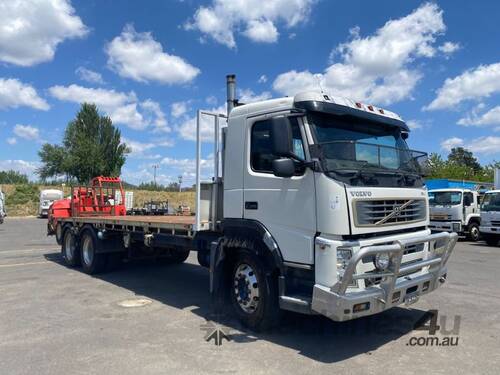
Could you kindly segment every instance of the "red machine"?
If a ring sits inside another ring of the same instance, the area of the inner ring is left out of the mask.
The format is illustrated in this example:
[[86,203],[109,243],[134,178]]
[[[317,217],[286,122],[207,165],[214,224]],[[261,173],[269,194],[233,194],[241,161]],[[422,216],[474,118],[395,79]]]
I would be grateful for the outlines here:
[[[56,224],[58,218],[68,217],[99,216],[126,216],[126,209],[124,201],[125,194],[119,177],[106,177],[100,176],[92,179],[89,186],[72,187],[71,197],[54,202],[49,209],[48,216],[48,234],[55,234],[59,241],[60,235],[58,232],[62,228],[57,228]],[[120,194],[116,195],[119,190]]]

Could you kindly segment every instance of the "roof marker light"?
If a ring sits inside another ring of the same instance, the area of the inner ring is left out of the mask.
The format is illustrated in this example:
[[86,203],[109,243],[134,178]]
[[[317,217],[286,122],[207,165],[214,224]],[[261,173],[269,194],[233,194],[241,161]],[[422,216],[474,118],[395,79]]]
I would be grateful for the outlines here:
[[383,109],[379,109],[379,112],[382,114],[384,114],[384,110]]
[[358,108],[362,108],[362,104],[359,102],[357,102],[355,103]]
[[371,111],[373,111],[374,110],[372,105],[368,105],[368,109]]

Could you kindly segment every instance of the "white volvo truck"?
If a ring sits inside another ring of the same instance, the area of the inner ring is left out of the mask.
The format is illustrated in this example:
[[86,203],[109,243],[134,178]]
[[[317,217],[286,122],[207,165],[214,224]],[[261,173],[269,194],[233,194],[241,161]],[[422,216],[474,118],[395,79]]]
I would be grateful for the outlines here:
[[[172,262],[183,262],[191,251],[197,251],[199,264],[210,269],[210,289],[215,301],[230,301],[235,313],[243,323],[254,329],[264,329],[278,322],[280,309],[312,314],[322,314],[336,321],[344,321],[381,312],[395,306],[416,302],[420,296],[433,291],[446,280],[448,260],[457,240],[456,233],[430,233],[427,193],[423,186],[418,160],[426,154],[409,150],[406,141],[409,129],[399,116],[387,110],[347,99],[314,92],[301,93],[294,96],[242,105],[236,101],[234,76],[228,76],[228,116],[198,111],[197,131],[196,215],[192,217],[180,216],[145,217],[135,216],[79,216],[58,219],[54,229],[61,243],[63,257],[69,265],[82,264],[84,271],[90,274],[104,271],[108,258],[120,254],[129,256],[136,251],[167,252],[172,255]],[[201,182],[201,143],[200,130],[203,115],[214,119],[214,179],[207,183]]]
[[430,220],[430,230],[438,232],[455,232],[460,235],[464,235],[473,241],[478,241],[480,237],[480,231],[479,229],[481,220],[480,213],[480,196],[478,192],[473,190],[451,188],[449,189],[441,189],[429,190]]

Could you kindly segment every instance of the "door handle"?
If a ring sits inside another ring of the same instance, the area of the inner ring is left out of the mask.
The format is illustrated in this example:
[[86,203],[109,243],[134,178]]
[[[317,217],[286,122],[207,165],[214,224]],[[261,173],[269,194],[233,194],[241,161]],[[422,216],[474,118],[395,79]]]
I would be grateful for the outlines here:
[[245,204],[245,209],[250,210],[257,210],[258,208],[258,202],[254,201],[246,201]]

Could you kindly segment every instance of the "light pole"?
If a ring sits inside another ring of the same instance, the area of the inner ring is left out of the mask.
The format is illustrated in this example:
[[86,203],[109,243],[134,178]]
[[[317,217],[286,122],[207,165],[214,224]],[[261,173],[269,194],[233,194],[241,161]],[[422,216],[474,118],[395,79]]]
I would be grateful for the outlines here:
[[157,164],[153,164],[152,167],[154,170],[154,185],[156,188],[156,172],[159,167],[159,165]]
[[180,192],[182,191],[181,186],[183,178],[183,176],[181,175],[178,176],[179,188],[179,192]]

